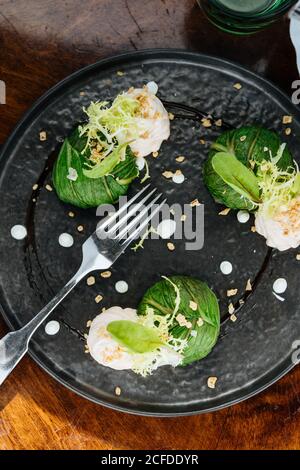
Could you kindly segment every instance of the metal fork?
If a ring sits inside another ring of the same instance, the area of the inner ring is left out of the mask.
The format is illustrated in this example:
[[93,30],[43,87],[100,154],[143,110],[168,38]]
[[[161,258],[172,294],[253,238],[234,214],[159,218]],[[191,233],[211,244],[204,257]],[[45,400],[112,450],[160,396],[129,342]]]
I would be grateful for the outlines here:
[[82,262],[78,271],[71,279],[51,301],[28,323],[18,330],[9,333],[0,340],[0,386],[26,353],[28,351],[29,341],[36,330],[57,306],[84,277],[89,273],[96,270],[109,269],[112,265],[125,250],[128,246],[148,224],[155,214],[157,214],[166,200],[161,201],[161,194],[155,195],[156,189],[147,192],[149,185],[139,192],[115,213],[111,216],[107,218],[98,226],[96,231],[86,240],[82,247]]

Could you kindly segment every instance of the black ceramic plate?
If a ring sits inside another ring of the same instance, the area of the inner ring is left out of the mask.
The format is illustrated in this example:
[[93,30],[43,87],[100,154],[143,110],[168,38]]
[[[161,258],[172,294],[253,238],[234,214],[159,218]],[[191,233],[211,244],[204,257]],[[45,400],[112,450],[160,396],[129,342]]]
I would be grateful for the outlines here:
[[[96,286],[88,287],[84,280],[52,315],[62,325],[58,335],[51,337],[46,335],[43,326],[37,331],[30,345],[30,355],[57,380],[81,395],[94,401],[120,410],[141,414],[171,416],[211,411],[242,400],[262,390],[292,368],[291,358],[293,341],[300,338],[298,267],[294,251],[285,253],[269,252],[263,238],[250,231],[252,221],[243,225],[239,224],[233,211],[226,217],[217,216],[220,209],[212,200],[202,182],[201,168],[207,154],[209,144],[220,131],[216,128],[206,129],[190,122],[173,120],[171,140],[164,144],[158,159],[149,158],[152,182],[164,192],[170,202],[187,203],[196,198],[205,203],[205,245],[201,251],[185,251],[184,241],[176,243],[176,252],[168,252],[165,240],[147,240],[144,250],[129,251],[113,266],[111,279],[103,279],[96,273]],[[224,118],[234,126],[258,122],[283,134],[282,114],[294,115],[292,135],[286,138],[297,159],[300,144],[295,135],[300,135],[300,115],[287,97],[265,80],[236,65],[219,59],[186,52],[160,50],[127,54],[99,62],[76,73],[59,84],[42,97],[23,119],[6,144],[1,157],[0,196],[0,290],[2,313],[10,327],[17,328],[31,319],[67,281],[78,267],[82,242],[94,230],[97,219],[94,211],[74,210],[76,217],[72,220],[67,214],[71,208],[59,201],[55,193],[46,190],[45,185],[51,182],[51,165],[61,143],[70,130],[82,117],[82,106],[93,100],[110,98],[130,86],[138,86],[152,80],[158,82],[160,96],[167,100],[196,105],[203,110]],[[99,292],[105,297],[101,306],[136,307],[146,289],[163,275],[189,274],[206,281],[219,296],[223,319],[220,340],[211,354],[203,360],[185,368],[163,367],[146,379],[127,371],[120,372],[99,366],[84,350],[82,335],[86,330],[86,323],[102,310],[93,300]],[[228,322],[226,290],[231,287],[240,289],[236,301],[243,295],[248,277],[257,286],[238,313],[238,322]],[[184,184],[176,185],[161,176],[162,171],[179,167],[174,159],[180,154],[186,155],[186,160],[180,167],[187,178]],[[281,303],[272,293],[273,280],[284,276],[288,281],[288,288]],[[11,238],[10,229],[14,224],[26,224],[29,236],[25,241],[18,242]],[[57,238],[63,231],[75,235],[75,245],[69,249],[61,248]],[[234,270],[230,276],[222,275],[218,266],[223,259],[231,261]],[[129,285],[128,294],[116,294],[114,283],[125,278]],[[208,376],[218,376],[216,389],[207,388]],[[48,141],[39,142],[40,130],[47,130]],[[121,386],[122,394],[118,398],[114,392],[116,386]],[[33,193],[32,186],[37,182],[43,188]],[[239,92],[232,86],[239,81],[243,86]],[[84,224],[84,233],[78,233],[76,227]],[[205,137],[206,145],[199,144],[200,137]]]

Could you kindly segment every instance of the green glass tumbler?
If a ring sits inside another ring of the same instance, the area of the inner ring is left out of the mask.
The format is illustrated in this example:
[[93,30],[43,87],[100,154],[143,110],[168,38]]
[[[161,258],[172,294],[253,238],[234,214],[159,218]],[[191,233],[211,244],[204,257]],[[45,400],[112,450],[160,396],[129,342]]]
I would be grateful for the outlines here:
[[227,32],[238,35],[245,35],[255,33],[272,24],[288,11],[299,0],[197,0],[203,10],[210,21],[220,29]]

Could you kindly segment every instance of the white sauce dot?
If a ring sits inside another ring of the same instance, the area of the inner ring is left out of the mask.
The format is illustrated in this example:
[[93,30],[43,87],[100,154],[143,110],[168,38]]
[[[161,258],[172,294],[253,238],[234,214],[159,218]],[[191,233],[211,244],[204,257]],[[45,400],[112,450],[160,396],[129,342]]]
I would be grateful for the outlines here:
[[19,240],[23,240],[27,235],[27,230],[25,226],[21,225],[16,225],[11,228],[11,235],[14,239]]
[[176,224],[175,220],[169,219],[164,219],[157,227],[157,232],[162,239],[168,239],[175,233],[176,229]]
[[62,233],[59,237],[58,242],[59,240],[59,244],[63,247],[68,248],[72,246],[74,242],[73,236],[67,233]]
[[184,182],[185,178],[183,174],[181,173],[179,174],[174,174],[172,177],[172,181],[177,184],[182,184]]
[[145,165],[145,161],[144,157],[138,157],[136,160],[136,162],[137,166],[140,171],[143,170],[143,169]]
[[228,261],[223,261],[222,263],[221,261],[220,268],[221,272],[225,275],[229,275],[232,271],[233,269],[232,264]]
[[244,210],[239,210],[237,214],[237,220],[241,223],[246,223],[250,219],[250,215],[248,211]]
[[119,280],[121,281],[117,281],[115,285],[115,288],[117,292],[122,294],[127,292],[128,290],[128,285],[126,281]]
[[49,321],[45,326],[45,330],[46,334],[50,335],[54,335],[57,334],[60,329],[60,325],[58,321],[52,320],[53,321]]
[[156,95],[158,91],[158,86],[156,82],[152,81],[151,81],[146,85],[149,93]]
[[287,283],[286,279],[282,278],[278,278],[278,279],[274,281],[273,285],[273,289],[275,293],[280,294],[284,293],[286,291],[287,287]]

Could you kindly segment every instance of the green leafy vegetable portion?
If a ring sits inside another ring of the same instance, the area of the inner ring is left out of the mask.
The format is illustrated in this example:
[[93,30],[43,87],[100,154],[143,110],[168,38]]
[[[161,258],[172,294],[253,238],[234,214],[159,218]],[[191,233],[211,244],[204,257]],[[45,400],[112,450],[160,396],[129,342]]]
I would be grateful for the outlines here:
[[107,325],[107,330],[118,343],[127,348],[130,352],[137,353],[145,353],[150,352],[164,345],[159,336],[157,332],[154,328],[149,328],[138,323],[126,320],[120,320],[118,321],[113,321]]
[[235,157],[235,155],[225,152],[217,152],[212,159],[212,166],[214,170],[222,179],[228,185],[235,191],[247,199],[254,202],[259,202],[260,191],[257,179],[253,171],[249,169]]
[[258,126],[249,126],[227,131],[221,134],[211,147],[208,158],[204,166],[204,181],[210,192],[216,201],[234,209],[243,209],[252,210],[256,208],[253,204],[253,198],[249,199],[247,192],[242,194],[229,184],[218,174],[213,165],[213,158],[220,152],[228,153],[232,155],[247,168],[252,170],[255,175],[257,173],[260,163],[275,157],[279,154],[279,158],[277,162],[278,168],[284,170],[293,167],[293,161],[292,156],[287,147],[282,148],[279,136],[274,132]]
[[[203,358],[210,353],[216,342],[219,334],[220,324],[220,315],[218,302],[216,296],[208,286],[203,282],[195,278],[184,276],[172,276],[158,282],[148,289],[138,307],[138,314],[146,316],[151,309],[155,315],[164,316],[173,321],[168,323],[169,334],[174,338],[185,342],[185,346],[182,352],[183,357],[182,364],[183,366]],[[180,316],[185,318],[188,327],[181,324],[178,320]],[[197,305],[196,309],[191,308],[191,301],[193,306]],[[175,310],[175,317],[173,314]]]
[[[101,204],[115,203],[119,197],[126,194],[128,189],[128,185],[138,176],[138,170],[136,164],[136,159],[129,147],[118,148],[103,160],[103,166],[99,169],[99,165],[91,166],[88,151],[84,151],[86,145],[87,137],[81,136],[77,128],[69,137],[65,139],[55,164],[52,175],[53,183],[59,198],[64,202],[69,203],[82,208],[96,207]],[[77,178],[73,181],[68,178],[70,168],[75,170],[77,174]],[[92,172],[92,175],[87,176],[88,171]]]

